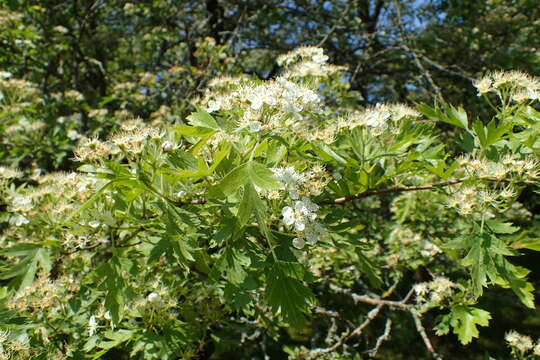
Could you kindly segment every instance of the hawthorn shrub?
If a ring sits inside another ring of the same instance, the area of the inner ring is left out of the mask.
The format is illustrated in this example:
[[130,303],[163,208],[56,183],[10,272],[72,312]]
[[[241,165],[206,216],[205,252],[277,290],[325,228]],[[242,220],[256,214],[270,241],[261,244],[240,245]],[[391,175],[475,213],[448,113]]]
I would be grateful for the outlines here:
[[[406,358],[414,350],[417,358],[442,357],[436,336],[451,334],[464,346],[474,341],[494,319],[480,304],[484,293],[494,289],[527,308],[535,308],[533,284],[527,279],[530,271],[513,259],[524,251],[539,251],[540,241],[529,229],[532,215],[519,200],[524,189],[535,190],[540,171],[540,113],[533,108],[540,95],[540,80],[519,72],[494,72],[475,83],[479,96],[493,108],[493,118],[482,120],[451,104],[422,105],[384,104],[360,109],[340,67],[330,65],[321,49],[307,46],[277,58],[282,70],[278,77],[264,81],[248,76],[215,78],[202,97],[192,100],[196,110],[184,121],[153,126],[137,118],[122,121],[108,138],[80,137],[73,157],[80,165],[77,172],[25,173],[11,167],[0,167],[0,191],[4,202],[0,258],[0,357],[10,359],[212,359],[225,358],[357,359],[369,357]],[[36,95],[30,84],[3,75],[0,79],[2,117],[20,125],[12,108],[26,109]],[[528,336],[504,328],[511,356],[522,359],[540,356],[540,345]],[[394,338],[419,339],[424,348],[384,349]],[[12,143],[27,141],[28,132],[13,128]]]

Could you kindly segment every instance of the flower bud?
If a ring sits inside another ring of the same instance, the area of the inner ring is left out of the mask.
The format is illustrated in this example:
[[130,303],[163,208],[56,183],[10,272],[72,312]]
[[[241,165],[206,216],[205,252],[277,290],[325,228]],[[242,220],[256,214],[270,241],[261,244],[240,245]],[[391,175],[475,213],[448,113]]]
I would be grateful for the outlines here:
[[173,143],[169,141],[166,141],[162,143],[161,147],[164,152],[170,152],[172,151],[174,147]]

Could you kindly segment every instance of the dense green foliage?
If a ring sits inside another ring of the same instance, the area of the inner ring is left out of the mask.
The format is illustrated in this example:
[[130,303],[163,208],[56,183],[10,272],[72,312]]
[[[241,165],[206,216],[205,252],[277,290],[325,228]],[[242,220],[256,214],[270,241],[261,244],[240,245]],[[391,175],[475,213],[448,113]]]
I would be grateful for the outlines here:
[[323,359],[498,358],[533,359],[540,356],[540,319],[535,307],[540,279],[535,260],[540,249],[537,186],[540,169],[540,79],[514,69],[536,74],[540,65],[534,28],[540,20],[536,1],[400,1],[232,0],[127,2],[123,1],[55,1],[3,0],[0,15],[0,359]]

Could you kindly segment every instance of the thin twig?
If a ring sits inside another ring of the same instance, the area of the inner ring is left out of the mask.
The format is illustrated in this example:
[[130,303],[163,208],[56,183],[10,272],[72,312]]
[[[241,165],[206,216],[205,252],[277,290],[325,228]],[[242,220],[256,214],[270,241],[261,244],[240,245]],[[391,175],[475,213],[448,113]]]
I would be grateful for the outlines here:
[[[410,311],[413,306],[406,304],[406,300],[407,302],[410,297],[409,293],[402,301],[395,301],[380,299],[363,295],[359,295],[353,292],[348,289],[345,289],[333,284],[330,284],[329,288],[338,293],[344,294],[351,297],[355,303],[361,302],[373,305],[389,306],[390,307],[395,308],[406,311]],[[393,287],[394,287],[398,284],[394,284]]]
[[411,314],[414,320],[416,327],[417,330],[421,336],[424,343],[428,351],[431,353],[434,358],[438,360],[442,360],[442,357],[438,354],[434,350],[432,345],[422,324],[420,319],[415,313],[411,312]]
[[422,64],[419,57],[413,49],[408,46],[406,41],[405,30],[401,20],[401,13],[399,5],[397,0],[393,1],[396,12],[396,18],[401,40],[401,48],[412,56],[415,65],[419,69],[426,80],[430,86],[437,96],[438,100],[444,100],[441,91],[432,78],[429,72]]
[[315,359],[319,356],[334,351],[344,344],[349,338],[360,335],[363,330],[370,324],[373,319],[375,319],[378,314],[384,305],[383,304],[379,304],[368,313],[366,318],[362,324],[361,324],[351,332],[345,331],[340,337],[332,346],[325,348],[317,348],[310,351],[307,358],[310,359]]
[[[361,193],[339,198],[322,201],[320,204],[331,205],[338,205],[346,203],[353,200],[356,200],[372,196],[393,193],[397,193],[411,191],[428,190],[450,186],[464,182],[471,179],[465,178],[458,179],[454,179],[439,183],[429,184],[425,185],[397,187],[373,190],[369,190]],[[509,180],[490,178],[484,178],[480,180],[492,182],[499,182],[506,183],[510,182]],[[529,180],[517,182],[521,185],[533,185],[538,183],[537,181]]]
[[368,351],[368,353],[370,357],[374,357],[377,353],[381,345],[384,341],[388,340],[390,334],[392,323],[391,319],[387,319],[386,322],[384,331],[382,335],[377,339],[376,344],[374,348]]

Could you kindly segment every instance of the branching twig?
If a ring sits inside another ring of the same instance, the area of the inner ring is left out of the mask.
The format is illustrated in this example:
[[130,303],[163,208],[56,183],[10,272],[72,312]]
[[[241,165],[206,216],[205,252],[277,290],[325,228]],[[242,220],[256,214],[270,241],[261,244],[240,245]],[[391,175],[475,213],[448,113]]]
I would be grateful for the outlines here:
[[382,343],[388,339],[389,338],[392,324],[392,320],[388,319],[387,318],[384,331],[382,335],[377,339],[376,344],[374,348],[368,351],[368,353],[370,357],[374,357],[377,353]]
[[325,348],[319,348],[311,350],[308,355],[307,359],[315,359],[324,354],[334,351],[344,344],[349,338],[360,335],[364,328],[365,328],[370,324],[372,320],[376,318],[381,309],[385,305],[379,304],[368,313],[366,318],[362,324],[361,324],[351,332],[347,331],[343,333],[340,337],[332,346]]
[[402,23],[401,18],[401,13],[399,5],[397,0],[393,1],[396,12],[397,23],[400,35],[401,43],[401,48],[412,56],[415,66],[419,69],[426,80],[436,95],[439,100],[443,100],[443,97],[441,91],[434,81],[429,72],[422,64],[419,57],[414,50],[410,48],[407,44],[405,34],[405,30]]
[[[345,289],[333,284],[330,284],[330,288],[337,293],[348,295],[352,298],[355,303],[361,302],[373,305],[389,306],[390,307],[400,309],[405,311],[409,311],[411,309],[411,305],[405,304],[409,297],[409,295],[400,301],[395,301],[380,299],[363,295],[359,295],[353,292],[348,289]],[[393,288],[398,284],[394,284],[392,288]]]

